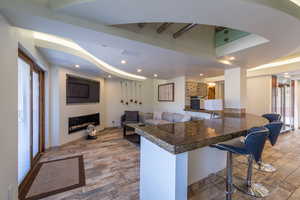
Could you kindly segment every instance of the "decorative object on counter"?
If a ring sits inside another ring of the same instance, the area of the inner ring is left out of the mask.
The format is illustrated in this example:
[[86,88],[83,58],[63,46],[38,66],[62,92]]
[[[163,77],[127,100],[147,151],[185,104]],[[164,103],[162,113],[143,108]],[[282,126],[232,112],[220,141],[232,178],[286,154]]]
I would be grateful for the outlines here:
[[124,101],[124,96],[123,87],[123,83],[124,82],[120,81],[121,91],[121,99],[120,103],[122,103],[123,105]]
[[162,84],[158,85],[158,101],[174,102],[174,96],[175,84],[173,83],[165,83],[167,84]]
[[97,134],[96,136],[97,132],[96,129],[94,125],[90,124],[90,126],[89,124],[86,130],[87,134],[88,134],[87,139],[90,139],[88,140],[93,139],[97,139]]

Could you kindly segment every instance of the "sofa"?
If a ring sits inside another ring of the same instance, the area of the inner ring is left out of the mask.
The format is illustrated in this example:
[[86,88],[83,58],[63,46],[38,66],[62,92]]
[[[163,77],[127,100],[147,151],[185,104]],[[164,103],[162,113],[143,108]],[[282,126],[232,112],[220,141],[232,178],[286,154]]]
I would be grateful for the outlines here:
[[143,123],[150,125],[171,124],[170,123],[184,122],[189,121],[191,120],[191,116],[187,114],[174,113],[168,112],[154,112],[152,115],[148,114],[143,116]]

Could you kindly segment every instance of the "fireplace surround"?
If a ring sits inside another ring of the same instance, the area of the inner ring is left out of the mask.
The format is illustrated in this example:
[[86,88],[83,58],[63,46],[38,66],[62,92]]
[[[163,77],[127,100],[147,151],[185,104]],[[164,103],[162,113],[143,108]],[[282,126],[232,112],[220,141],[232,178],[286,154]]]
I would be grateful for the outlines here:
[[94,113],[96,114],[84,115],[80,116],[72,117],[69,118],[68,128],[69,130],[69,134],[75,133],[75,132],[86,129],[89,124],[96,126],[100,125],[100,113]]

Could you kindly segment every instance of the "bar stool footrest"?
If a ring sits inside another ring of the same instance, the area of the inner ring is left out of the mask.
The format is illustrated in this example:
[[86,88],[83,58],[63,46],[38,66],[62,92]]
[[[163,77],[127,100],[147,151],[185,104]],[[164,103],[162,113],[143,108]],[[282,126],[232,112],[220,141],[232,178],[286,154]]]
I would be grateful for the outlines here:
[[266,187],[261,184],[257,183],[252,183],[251,186],[248,186],[245,182],[245,180],[242,180],[237,183],[234,184],[234,187],[241,192],[250,196],[252,196],[258,198],[263,198],[268,196],[269,195],[269,191]]
[[272,173],[277,171],[277,169],[273,166],[270,164],[265,163],[261,162],[260,164],[255,163],[254,166],[254,168],[260,171],[265,172]]

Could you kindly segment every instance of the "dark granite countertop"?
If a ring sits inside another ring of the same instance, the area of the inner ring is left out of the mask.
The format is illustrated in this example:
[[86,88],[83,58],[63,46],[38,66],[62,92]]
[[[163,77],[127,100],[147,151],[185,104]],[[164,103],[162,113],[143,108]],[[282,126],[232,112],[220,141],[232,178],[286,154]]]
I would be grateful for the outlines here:
[[248,114],[224,113],[219,118],[211,119],[205,119],[196,121],[192,121],[180,123],[176,123],[160,125],[145,125],[147,126],[132,125],[135,129],[136,133],[142,136],[166,150],[173,154],[177,154],[193,150],[213,144],[225,141],[244,135],[247,130],[253,127],[266,125],[269,122],[265,119],[256,115]]

